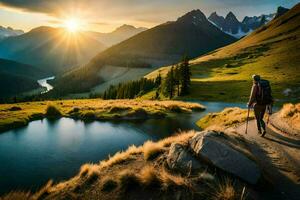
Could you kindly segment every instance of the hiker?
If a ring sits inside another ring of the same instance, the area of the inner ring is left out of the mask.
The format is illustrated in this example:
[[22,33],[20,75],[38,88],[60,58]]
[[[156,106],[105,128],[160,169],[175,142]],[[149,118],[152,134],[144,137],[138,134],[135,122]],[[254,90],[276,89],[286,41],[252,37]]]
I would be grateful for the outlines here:
[[254,108],[254,112],[257,124],[258,134],[260,134],[263,138],[266,133],[266,125],[263,119],[266,111],[266,108],[268,108],[269,116],[272,112],[271,107],[273,103],[273,99],[271,93],[271,88],[269,82],[269,81],[261,79],[262,78],[258,75],[253,75],[252,77],[253,81],[253,85],[252,87],[249,101],[247,105],[249,109],[252,107]]

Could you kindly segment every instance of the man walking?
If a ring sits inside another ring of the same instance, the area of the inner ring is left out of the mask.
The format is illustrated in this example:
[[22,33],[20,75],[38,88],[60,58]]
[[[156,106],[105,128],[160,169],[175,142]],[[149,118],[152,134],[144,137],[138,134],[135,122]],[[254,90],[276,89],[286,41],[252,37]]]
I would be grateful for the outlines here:
[[[263,119],[264,117],[267,106],[272,104],[273,103],[273,99],[271,93],[271,88],[269,82],[269,81],[261,79],[259,75],[253,75],[252,77],[253,81],[253,85],[251,91],[250,98],[248,104],[249,108],[253,107],[257,125],[258,132],[263,138],[266,133],[266,125]],[[271,112],[271,110],[269,110],[269,115]]]

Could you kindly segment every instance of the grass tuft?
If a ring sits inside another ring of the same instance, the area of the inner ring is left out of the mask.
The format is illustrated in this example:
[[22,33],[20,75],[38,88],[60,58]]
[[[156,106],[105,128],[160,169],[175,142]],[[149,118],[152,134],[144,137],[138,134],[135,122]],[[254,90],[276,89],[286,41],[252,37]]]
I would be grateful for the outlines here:
[[47,109],[46,110],[46,116],[50,118],[57,118],[62,116],[62,114],[58,108],[56,106],[52,105],[48,105]]
[[49,195],[51,190],[51,188],[53,185],[53,181],[51,180],[49,180],[45,186],[44,186],[32,196],[35,197],[32,199],[42,199]]
[[156,169],[151,165],[146,165],[141,171],[139,175],[139,179],[142,185],[148,187],[152,187],[159,186],[160,184],[160,179]]
[[151,141],[148,141],[144,143],[143,148],[143,152],[145,160],[152,160],[154,159],[162,153],[164,152],[164,148],[163,147],[160,143],[156,143]]

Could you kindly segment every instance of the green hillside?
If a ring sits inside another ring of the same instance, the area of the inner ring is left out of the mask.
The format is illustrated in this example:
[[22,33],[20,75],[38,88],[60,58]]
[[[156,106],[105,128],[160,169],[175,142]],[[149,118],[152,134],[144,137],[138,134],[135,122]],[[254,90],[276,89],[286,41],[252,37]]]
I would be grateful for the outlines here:
[[[217,101],[246,101],[250,91],[252,74],[259,74],[264,78],[270,80],[275,98],[290,101],[299,101],[300,91],[300,76],[299,72],[300,68],[300,12],[300,4],[298,4],[283,16],[275,19],[266,25],[255,31],[248,36],[232,44],[209,53],[192,61],[192,90],[191,94],[188,98]],[[169,67],[164,67],[149,74],[145,77],[154,78],[160,72],[163,76],[168,71]],[[288,90],[292,91],[288,94],[284,95]]]
[[[70,80],[70,76],[75,78],[71,80],[79,87],[72,88],[70,91],[64,90],[67,93],[74,92],[83,92],[83,89],[89,92],[86,82],[84,80],[95,84],[89,84],[90,89],[97,87],[106,90],[100,85],[105,83],[102,77],[106,79],[113,79],[113,76],[109,76],[109,74],[105,74],[101,68],[109,66],[113,66],[115,70],[117,67],[153,69],[154,68],[178,62],[185,53],[190,57],[193,58],[236,41],[236,39],[224,33],[209,22],[203,13],[199,10],[194,10],[179,18],[173,22],[168,22],[142,32],[100,53],[81,69],[70,72],[68,74],[58,78],[56,82],[56,88],[65,87],[60,85],[60,83],[65,83],[66,80]],[[131,73],[126,73],[124,78],[118,77],[121,80],[126,80],[130,75],[132,80],[140,78],[148,72],[148,70],[145,74],[137,73],[134,69]],[[87,76],[86,73],[87,69],[92,71],[95,73],[90,73],[91,76]],[[76,82],[75,77],[82,77],[79,82]],[[99,80],[91,82],[90,79]],[[84,86],[80,87],[83,82]]]
[[35,67],[28,65],[8,60],[2,59],[0,59],[0,99],[6,97],[14,96],[19,94],[39,87],[37,80],[43,78],[47,76],[45,72]]

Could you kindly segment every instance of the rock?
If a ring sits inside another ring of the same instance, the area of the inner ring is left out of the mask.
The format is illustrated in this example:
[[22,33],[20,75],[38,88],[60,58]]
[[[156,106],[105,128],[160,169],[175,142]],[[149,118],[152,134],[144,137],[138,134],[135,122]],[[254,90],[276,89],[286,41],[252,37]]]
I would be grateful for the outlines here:
[[190,147],[194,153],[202,159],[213,165],[242,179],[252,184],[256,184],[261,175],[260,169],[256,163],[250,159],[243,153],[233,148],[226,140],[224,136],[219,133],[212,131],[205,131],[197,134],[189,140]]
[[167,157],[167,163],[168,165],[171,169],[180,171],[184,173],[188,173],[197,171],[203,168],[203,165],[194,157],[192,153],[188,151],[189,150],[182,145],[183,144],[173,143],[170,147],[169,153]]

